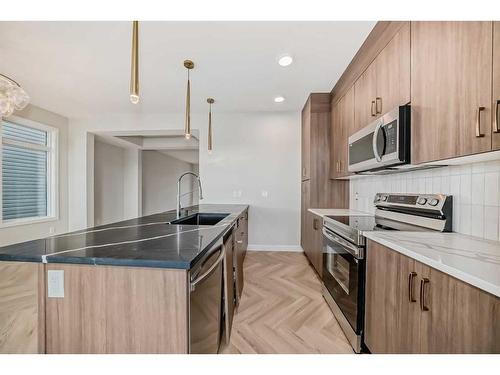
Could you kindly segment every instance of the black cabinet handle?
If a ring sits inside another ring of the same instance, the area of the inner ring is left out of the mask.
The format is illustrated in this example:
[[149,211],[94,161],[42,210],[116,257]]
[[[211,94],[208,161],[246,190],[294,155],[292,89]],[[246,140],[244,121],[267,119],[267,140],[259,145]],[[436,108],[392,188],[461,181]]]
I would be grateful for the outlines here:
[[426,288],[426,284],[430,283],[429,279],[425,278],[424,277],[421,281],[420,286],[420,307],[422,311],[429,311],[429,309],[426,305],[426,292],[425,294]]
[[409,303],[416,302],[416,299],[414,299],[413,292],[413,281],[414,279],[417,275],[417,273],[412,271],[412,272],[409,273],[408,280],[408,287],[409,293],[408,291],[409,298]]

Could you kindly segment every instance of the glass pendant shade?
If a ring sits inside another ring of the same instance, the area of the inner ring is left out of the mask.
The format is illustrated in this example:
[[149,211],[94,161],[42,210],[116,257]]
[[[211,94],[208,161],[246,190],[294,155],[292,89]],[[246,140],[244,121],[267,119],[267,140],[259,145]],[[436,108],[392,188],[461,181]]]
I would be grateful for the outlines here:
[[0,117],[7,117],[11,115],[16,110],[22,110],[29,104],[30,98],[23,88],[16,82],[10,78],[1,74],[0,75]]

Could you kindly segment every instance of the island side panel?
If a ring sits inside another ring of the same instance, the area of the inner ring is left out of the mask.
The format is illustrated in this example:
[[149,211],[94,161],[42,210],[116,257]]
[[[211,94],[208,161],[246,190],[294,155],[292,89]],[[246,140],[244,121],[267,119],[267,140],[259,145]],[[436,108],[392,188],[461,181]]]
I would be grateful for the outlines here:
[[64,270],[64,298],[46,298],[47,340],[47,353],[188,353],[188,283],[187,270],[128,267],[56,264],[47,264],[47,270]]
[[12,262],[1,261],[0,266],[0,353],[32,354],[45,352],[44,277],[44,265],[40,263]]

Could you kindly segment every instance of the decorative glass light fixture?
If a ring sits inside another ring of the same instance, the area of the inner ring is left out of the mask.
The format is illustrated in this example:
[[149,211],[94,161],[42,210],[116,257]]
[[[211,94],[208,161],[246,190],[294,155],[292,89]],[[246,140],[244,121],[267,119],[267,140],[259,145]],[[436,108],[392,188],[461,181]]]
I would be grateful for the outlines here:
[[137,21],[133,21],[132,34],[132,45],[131,68],[130,93],[130,100],[133,104],[137,104],[139,101],[139,49],[138,32],[139,22]]
[[212,98],[207,98],[207,103],[209,103],[209,107],[208,126],[208,153],[211,154],[212,152],[212,110],[211,112],[212,104],[216,101]]
[[190,111],[190,70],[194,68],[194,64],[193,61],[189,60],[185,60],[184,62],[184,66],[187,70],[187,82],[186,101],[185,124],[185,129],[184,134],[186,139],[190,139],[191,138],[191,134]]
[[8,77],[0,73],[0,118],[11,116],[14,110],[21,110],[25,108],[28,104],[30,99],[28,95],[22,87],[15,81],[9,77]]

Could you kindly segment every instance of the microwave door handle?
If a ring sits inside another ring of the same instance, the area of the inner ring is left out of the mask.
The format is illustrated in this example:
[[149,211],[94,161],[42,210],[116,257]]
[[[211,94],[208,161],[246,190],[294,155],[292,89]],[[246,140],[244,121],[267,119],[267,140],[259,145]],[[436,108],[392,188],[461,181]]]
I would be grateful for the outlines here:
[[379,123],[377,125],[373,134],[372,143],[373,151],[375,158],[378,161],[376,162],[381,162],[382,160],[382,158],[379,153],[377,144],[378,134],[380,130],[384,123],[382,119],[381,119]]

